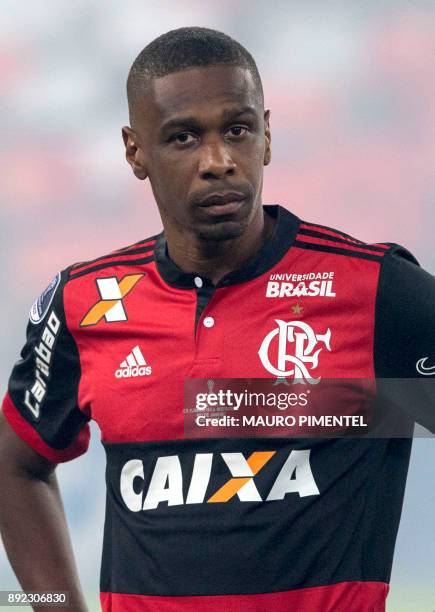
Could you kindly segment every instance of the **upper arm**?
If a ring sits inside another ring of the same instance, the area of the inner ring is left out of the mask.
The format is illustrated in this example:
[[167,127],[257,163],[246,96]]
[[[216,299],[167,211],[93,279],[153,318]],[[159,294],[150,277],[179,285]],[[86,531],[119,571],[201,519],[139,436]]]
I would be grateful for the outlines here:
[[[3,401],[3,413],[14,432],[37,453],[53,464],[73,459],[86,451],[89,443],[89,418],[79,406],[79,387],[81,376],[80,358],[76,343],[68,327],[64,304],[63,291],[69,274],[65,271],[58,274],[32,307],[26,333],[26,341],[19,358],[14,365],[9,381],[8,391]],[[11,436],[7,435],[8,444],[11,444]]]
[[2,411],[0,411],[0,468],[3,474],[7,472],[24,473],[43,479],[47,478],[53,471],[56,467],[56,463],[50,461],[34,450],[17,435],[11,427],[5,417]]
[[[390,251],[384,258],[380,274],[376,307],[375,340],[375,370],[377,379],[396,379],[388,384],[389,399],[414,420],[432,431],[435,431],[435,277],[420,267],[414,257],[402,247],[394,244]],[[429,370],[425,371],[421,366],[422,360]]]

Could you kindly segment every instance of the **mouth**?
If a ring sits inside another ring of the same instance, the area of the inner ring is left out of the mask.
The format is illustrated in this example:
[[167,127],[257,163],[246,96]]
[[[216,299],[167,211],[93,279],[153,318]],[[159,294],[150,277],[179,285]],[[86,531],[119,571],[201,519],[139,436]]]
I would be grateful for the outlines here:
[[212,204],[202,207],[207,214],[214,217],[235,214],[243,205],[245,200],[239,200],[237,201],[230,201],[226,203],[213,205]]
[[223,193],[211,194],[201,201],[200,208],[204,209],[206,213],[212,216],[228,215],[236,213],[243,205],[246,199],[245,195],[239,192],[227,192]]

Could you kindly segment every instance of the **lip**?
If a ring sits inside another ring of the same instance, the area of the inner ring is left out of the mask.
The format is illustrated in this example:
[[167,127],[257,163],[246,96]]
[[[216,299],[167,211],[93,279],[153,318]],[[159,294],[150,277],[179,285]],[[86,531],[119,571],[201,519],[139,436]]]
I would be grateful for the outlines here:
[[231,203],[240,202],[246,199],[246,197],[243,193],[237,192],[229,191],[225,192],[210,194],[205,198],[201,202],[200,207],[208,207],[223,206]]
[[240,200],[229,201],[225,203],[221,204],[209,204],[206,206],[201,207],[208,215],[213,216],[228,215],[236,213],[243,205],[245,201],[245,197],[244,199]]
[[239,192],[228,191],[228,192],[215,193],[209,195],[201,202],[200,207],[206,211],[206,213],[212,216],[228,215],[236,213],[243,204],[246,199],[245,195]]

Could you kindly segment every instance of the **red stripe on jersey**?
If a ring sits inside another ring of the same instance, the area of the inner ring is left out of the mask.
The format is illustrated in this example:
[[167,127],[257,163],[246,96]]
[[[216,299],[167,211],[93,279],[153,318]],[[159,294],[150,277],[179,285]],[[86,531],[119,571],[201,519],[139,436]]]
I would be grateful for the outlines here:
[[[354,252],[369,253],[367,254],[375,255],[381,258],[385,255],[385,251],[372,250],[368,248],[364,248],[364,245],[359,245],[347,244],[340,242],[341,243],[336,242],[332,239],[322,238],[315,237],[304,234],[297,234],[296,240],[307,242],[312,244],[316,244],[328,246]],[[369,246],[379,246],[377,245],[366,245]]]
[[94,267],[100,263],[105,264],[109,267],[112,262],[127,262],[141,258],[149,256],[153,256],[153,251],[151,247],[150,250],[142,253],[135,253],[130,255],[122,253],[117,255],[115,254],[109,258],[109,257],[100,259],[71,270],[71,278],[74,278],[74,275],[80,272],[83,272]]
[[318,225],[314,224],[311,224],[307,222],[302,222],[300,225],[300,229],[307,229],[324,233],[332,236],[351,241],[357,244],[364,244],[363,242],[345,233]]
[[152,246],[156,243],[156,239],[150,239],[143,241],[129,246],[118,250],[114,251],[114,253],[118,254],[120,253],[127,252],[133,249],[140,248],[144,248],[147,246]]
[[381,582],[342,582],[334,585],[306,588],[280,592],[236,595],[190,596],[161,596],[139,595],[104,592],[99,595],[103,612],[199,612],[263,612],[267,610],[276,610],[280,612],[348,612],[352,610],[356,612],[384,612],[386,598],[389,588],[388,584]]
[[[148,246],[149,248],[150,255],[152,251],[151,247],[155,245],[156,241],[154,238],[153,240],[145,241],[142,243],[138,243],[122,249],[113,252],[90,261],[85,262],[81,262],[74,264],[71,268],[71,274],[79,271],[84,270],[97,264],[100,262],[110,262],[114,260],[118,260],[125,255],[130,257],[126,257],[126,261],[134,255],[129,255],[129,251],[139,249],[146,249]],[[137,257],[141,254],[137,254],[135,256]]]
[[[329,234],[332,237],[338,238],[341,240],[346,240],[353,243],[358,246],[362,247],[368,244],[342,232],[338,231],[318,225],[314,224],[310,224],[306,222],[300,223],[300,229],[306,229],[314,231],[324,234],[326,239]],[[391,245],[383,243],[376,243],[369,246],[375,246],[387,250],[391,248]]]
[[65,462],[74,459],[87,451],[89,445],[90,431],[88,424],[81,430],[76,440],[66,448],[61,450],[52,448],[45,443],[36,431],[21,415],[15,406],[7,392],[2,403],[2,409],[5,416],[12,428],[18,436],[38,453],[50,461],[57,463]]

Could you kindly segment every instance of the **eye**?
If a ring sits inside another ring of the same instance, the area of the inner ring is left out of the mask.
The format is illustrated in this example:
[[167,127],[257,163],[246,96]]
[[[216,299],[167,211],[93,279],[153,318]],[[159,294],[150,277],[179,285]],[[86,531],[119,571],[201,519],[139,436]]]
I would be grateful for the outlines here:
[[189,145],[193,143],[194,141],[194,136],[190,133],[186,132],[182,132],[171,136],[170,141],[176,143],[180,145]]
[[247,129],[247,127],[242,125],[235,125],[230,127],[228,131],[229,131],[231,136],[238,137],[242,136],[246,133]]

